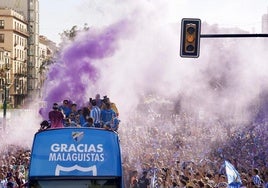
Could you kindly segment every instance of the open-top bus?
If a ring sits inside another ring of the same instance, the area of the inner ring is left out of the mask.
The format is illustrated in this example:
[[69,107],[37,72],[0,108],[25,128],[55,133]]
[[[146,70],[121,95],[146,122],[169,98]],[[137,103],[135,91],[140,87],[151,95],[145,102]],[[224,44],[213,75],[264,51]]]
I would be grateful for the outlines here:
[[62,188],[95,188],[99,187],[104,188],[123,188],[123,175],[121,153],[118,134],[115,132],[102,129],[92,128],[62,128],[58,129],[49,129],[35,133],[32,148],[31,158],[28,177],[30,188],[49,188],[53,187]]

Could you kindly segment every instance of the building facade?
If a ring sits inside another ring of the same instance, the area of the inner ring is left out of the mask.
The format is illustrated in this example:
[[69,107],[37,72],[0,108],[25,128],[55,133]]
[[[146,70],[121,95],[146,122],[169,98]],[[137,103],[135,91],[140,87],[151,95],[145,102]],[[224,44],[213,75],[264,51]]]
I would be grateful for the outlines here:
[[11,9],[0,9],[0,20],[1,24],[0,33],[0,47],[5,51],[9,51],[11,56],[9,64],[5,63],[2,67],[2,70],[4,70],[5,74],[9,76],[6,80],[5,84],[8,89],[7,96],[8,94],[8,102],[12,107],[17,106],[22,104],[27,94],[27,61],[28,57],[27,53],[28,39],[29,35],[27,31],[27,22],[25,18],[19,13]]
[[38,75],[38,71],[41,64],[39,60],[40,55],[39,52],[39,1],[37,0],[24,0],[28,5],[28,10],[27,8],[26,12],[28,15],[28,25],[29,37],[28,41],[29,45],[28,54],[28,70],[27,68],[28,74],[28,83],[27,87],[28,91],[28,99],[34,99],[37,95],[37,94],[40,89],[38,85],[39,85]]
[[55,54],[57,51],[56,43],[55,43],[52,41],[51,41],[44,36],[39,36],[39,52],[40,56],[39,57],[39,61],[41,64],[38,71],[38,81],[39,79],[38,86],[39,92],[38,94],[39,98],[44,97],[42,96],[42,92],[41,90],[43,86],[46,79],[46,75],[50,64],[53,63],[53,58],[55,55]]
[[11,57],[11,52],[4,49],[5,48],[0,48],[0,93],[1,97],[0,100],[2,105],[4,104],[4,100],[10,101],[11,100],[9,96],[10,96],[9,92],[9,88],[11,81],[10,77]]
[[0,47],[6,50],[11,52],[11,66],[10,73],[11,79],[9,96],[10,100],[9,102],[11,106],[15,107],[23,106],[27,99],[27,103],[39,96],[37,95],[40,90],[40,80],[39,71],[41,64],[40,58],[39,41],[39,0],[0,0]]

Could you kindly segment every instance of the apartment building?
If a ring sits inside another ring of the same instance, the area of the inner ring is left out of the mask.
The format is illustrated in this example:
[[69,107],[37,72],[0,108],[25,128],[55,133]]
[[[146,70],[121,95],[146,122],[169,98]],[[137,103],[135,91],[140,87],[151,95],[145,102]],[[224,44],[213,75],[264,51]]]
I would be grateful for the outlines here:
[[10,74],[11,56],[11,52],[0,47],[0,104],[4,105],[4,100],[9,101],[9,84],[11,83],[10,78]]
[[1,69],[5,76],[2,75],[3,83],[7,89],[7,100],[10,106],[18,106],[22,104],[24,100],[27,95],[27,48],[28,44],[27,43],[29,35],[27,31],[27,22],[25,18],[19,13],[14,10],[10,9],[0,9],[0,47],[3,51],[4,57],[8,54],[10,55],[10,61],[4,60],[4,62],[1,66]]
[[9,101],[8,102],[10,106],[15,107],[23,106],[26,103],[31,102],[40,96],[40,89],[44,80],[44,78],[40,74],[40,70],[44,61],[48,58],[49,54],[45,53],[49,47],[45,46],[45,41],[40,44],[39,27],[39,0],[0,0],[0,47],[2,50],[9,51],[11,55],[10,64],[10,70],[6,70],[10,76],[10,83],[8,97]]
[[46,79],[46,74],[48,70],[48,66],[53,62],[53,58],[55,54],[57,51],[56,43],[41,35],[40,37],[39,35],[39,62],[41,62],[38,73],[38,79],[39,81],[38,86],[39,92],[38,94],[39,98],[42,97],[42,93],[41,89]]

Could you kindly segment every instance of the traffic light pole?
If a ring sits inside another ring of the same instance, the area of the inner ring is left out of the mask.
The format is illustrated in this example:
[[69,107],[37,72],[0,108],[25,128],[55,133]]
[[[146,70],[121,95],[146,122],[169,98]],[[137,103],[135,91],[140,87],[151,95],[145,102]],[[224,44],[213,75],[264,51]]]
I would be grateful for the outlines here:
[[7,92],[8,94],[7,89],[7,69],[5,69],[5,73],[4,78],[5,79],[4,82],[4,94],[3,109],[3,119],[2,126],[3,124],[3,129],[4,133],[6,131],[7,123],[6,119],[7,105]]
[[202,34],[201,33],[200,38],[242,38],[257,37],[268,37],[268,34]]
[[200,47],[200,38],[251,38],[264,37],[268,37],[268,34],[201,34],[201,20],[197,18],[183,18],[181,22],[181,29],[180,50],[180,56],[184,58],[197,58],[199,57]]

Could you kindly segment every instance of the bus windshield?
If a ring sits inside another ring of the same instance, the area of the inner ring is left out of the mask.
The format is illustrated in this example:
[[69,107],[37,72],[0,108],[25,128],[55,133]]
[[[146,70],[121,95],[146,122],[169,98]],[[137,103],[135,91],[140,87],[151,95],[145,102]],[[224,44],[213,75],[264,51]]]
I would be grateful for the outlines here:
[[116,188],[120,187],[120,183],[119,179],[100,179],[96,180],[54,180],[40,180],[31,182],[31,187],[40,188],[49,188],[53,187],[62,188],[103,188]]

